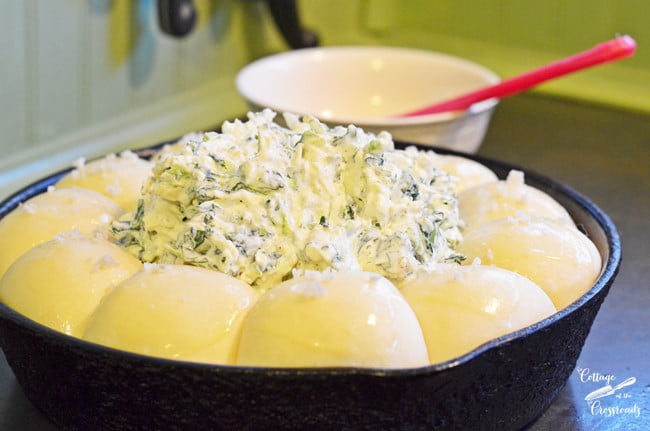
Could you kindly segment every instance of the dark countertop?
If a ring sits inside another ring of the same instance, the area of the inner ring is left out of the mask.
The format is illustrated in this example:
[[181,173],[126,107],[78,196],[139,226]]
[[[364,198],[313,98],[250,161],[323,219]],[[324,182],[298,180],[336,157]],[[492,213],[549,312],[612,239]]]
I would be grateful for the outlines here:
[[[571,376],[567,385],[549,409],[530,427],[528,431],[650,430],[650,287],[650,115],[636,114],[544,97],[528,95],[505,100],[498,108],[480,154],[523,166],[566,183],[587,196],[608,213],[618,227],[623,246],[623,263],[619,274],[596,319],[578,362],[578,368]],[[46,431],[55,429],[24,396],[5,360],[0,352],[0,431]],[[636,378],[635,382],[590,407],[584,399],[586,395],[610,382],[614,386],[632,377]]]
[[[480,153],[529,168],[565,183],[587,196],[611,217],[622,237],[623,262],[618,276],[596,319],[573,374],[565,388],[547,412],[530,427],[530,431],[555,430],[581,431],[600,430],[650,430],[650,275],[650,116],[534,96],[525,96],[506,101],[499,107]],[[607,384],[606,376],[613,376],[612,387],[631,377],[637,378],[635,383],[620,390],[617,395],[603,398],[592,409],[584,399],[587,394]]]

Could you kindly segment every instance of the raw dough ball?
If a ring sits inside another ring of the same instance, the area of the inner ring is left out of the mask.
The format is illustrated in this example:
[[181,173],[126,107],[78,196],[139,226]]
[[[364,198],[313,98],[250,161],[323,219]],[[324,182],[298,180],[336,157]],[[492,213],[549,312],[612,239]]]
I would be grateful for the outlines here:
[[249,314],[244,324],[236,364],[243,365],[279,367],[361,367],[404,368],[428,365],[426,348],[421,329],[412,310],[394,285],[378,274],[356,271],[308,273],[276,286],[263,295]]
[[465,190],[487,183],[499,181],[495,173],[485,166],[473,160],[458,156],[450,155],[440,155],[437,160],[441,169],[455,177],[457,182],[456,189],[456,193],[460,193]]
[[91,320],[83,338],[90,341],[131,352],[172,359],[225,364],[233,363],[243,318],[257,299],[257,293],[247,284],[227,275],[212,270],[190,266],[145,264],[145,269],[116,287],[104,300]]
[[79,337],[82,335],[89,318],[108,290],[136,272],[142,267],[141,263],[122,248],[103,239],[85,237],[74,231],[58,235],[52,240],[33,248],[16,260],[0,281],[0,301],[22,314],[42,324],[67,334]]
[[80,188],[71,188],[67,189],[58,189],[35,196],[14,210],[0,221],[0,236],[2,243],[0,250],[0,277],[15,260],[26,251],[39,244],[52,239],[57,234],[69,230],[76,229],[85,234],[90,234],[98,227],[105,226],[113,219],[119,216],[123,211],[117,203],[96,192]]
[[96,191],[116,201],[125,211],[134,211],[141,196],[141,189],[144,182],[151,174],[152,164],[145,160],[141,159],[134,153],[128,151],[121,153],[119,157],[113,154],[86,164],[81,164],[58,182],[56,187],[63,188],[76,186]]
[[507,180],[484,184],[465,191],[459,195],[459,206],[460,214],[468,229],[476,227],[484,223],[500,218],[516,215],[520,213],[545,217],[565,223],[573,227],[572,219],[564,208],[556,201],[544,192],[524,184],[523,172],[517,171],[511,171]]
[[539,286],[524,277],[512,272],[494,267],[478,265],[463,266],[453,265],[443,265],[433,273],[421,275],[415,280],[403,286],[401,292],[415,312],[423,331],[431,363],[439,363],[458,357],[491,340],[533,324],[555,313],[555,308],[549,298]]
[[467,232],[458,249],[460,253],[465,254],[470,262],[477,257],[485,264],[490,264],[519,273],[539,285],[549,296],[558,310],[562,309],[576,300],[591,288],[601,271],[601,257],[593,243],[577,229],[542,218],[518,217],[510,217],[489,222]]

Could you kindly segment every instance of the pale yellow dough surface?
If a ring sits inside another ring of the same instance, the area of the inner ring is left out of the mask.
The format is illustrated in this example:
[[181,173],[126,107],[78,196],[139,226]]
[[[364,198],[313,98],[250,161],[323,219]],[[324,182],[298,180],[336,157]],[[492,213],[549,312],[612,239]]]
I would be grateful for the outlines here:
[[210,270],[191,266],[146,264],[144,269],[114,289],[105,299],[97,310],[89,325],[83,338],[93,342],[132,352],[172,359],[223,364],[231,364],[234,359],[242,322],[250,307],[256,302],[258,294],[247,284],[227,275]]
[[85,237],[75,231],[59,235],[54,239],[32,249],[20,257],[10,268],[0,281],[0,301],[4,303],[16,311],[42,324],[70,335],[81,337],[90,316],[109,289],[138,271],[143,266],[140,262],[120,247],[102,239]]
[[499,218],[524,214],[546,217],[573,226],[572,220],[568,213],[560,204],[547,194],[533,187],[524,184],[523,172],[520,177],[516,178],[517,174],[513,170],[507,180],[488,183],[466,190],[458,195],[460,215],[465,222],[466,228],[471,229],[480,225]]
[[25,252],[35,246],[51,239],[57,234],[69,230],[76,229],[85,234],[90,234],[100,226],[107,226],[110,221],[124,212],[116,202],[94,191],[76,187],[65,189],[58,189],[38,195],[30,199],[10,213],[0,221],[0,277],[15,260]]
[[509,217],[484,224],[465,233],[464,241],[459,245],[459,251],[467,256],[469,262],[478,257],[485,264],[490,264],[519,273],[539,285],[549,296],[558,310],[562,309],[576,300],[592,287],[601,270],[601,257],[594,244],[577,229],[542,218],[518,217]]
[[494,267],[479,265],[462,266],[442,265],[439,269],[429,274],[424,274],[402,287],[401,292],[415,312],[423,331],[431,363],[439,363],[458,357],[491,340],[538,322],[553,314],[556,310],[549,298],[539,286],[524,277],[512,272]]
[[81,187],[96,191],[114,200],[126,211],[134,211],[141,196],[142,185],[151,174],[152,163],[142,159],[132,152],[125,152],[119,156],[111,155],[88,163],[78,167],[61,179],[57,184],[58,188]]
[[428,363],[426,348],[421,329],[412,310],[394,285],[377,274],[353,271],[307,274],[282,283],[264,294],[249,314],[244,325],[236,364],[275,367],[359,367],[404,368],[424,366]]
[[458,156],[450,155],[440,155],[438,159],[438,166],[444,171],[452,175],[456,181],[455,193],[460,193],[465,190],[484,184],[499,181],[495,173],[485,166],[473,160]]

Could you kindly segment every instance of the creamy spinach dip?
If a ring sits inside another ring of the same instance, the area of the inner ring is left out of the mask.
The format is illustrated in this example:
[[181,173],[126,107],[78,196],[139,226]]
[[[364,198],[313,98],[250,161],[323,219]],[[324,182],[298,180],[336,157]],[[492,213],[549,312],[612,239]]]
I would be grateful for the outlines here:
[[452,177],[435,167],[436,154],[411,148],[396,150],[390,135],[385,132],[375,135],[354,126],[329,128],[314,118],[284,114],[286,128],[274,122],[275,112],[248,113],[248,121],[224,122],[221,132],[194,133],[158,153],[152,176],[145,185],[136,211],[113,223],[112,230],[117,241],[143,262],[187,264],[210,268],[233,276],[263,290],[291,277],[292,270],[357,269],[379,273],[399,285],[419,271],[431,269],[436,263],[458,261],[464,258],[453,250],[461,238],[458,208]]

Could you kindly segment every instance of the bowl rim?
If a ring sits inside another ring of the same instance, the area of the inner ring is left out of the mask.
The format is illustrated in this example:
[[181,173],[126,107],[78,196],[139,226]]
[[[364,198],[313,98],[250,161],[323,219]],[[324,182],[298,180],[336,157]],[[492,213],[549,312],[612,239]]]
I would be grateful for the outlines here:
[[[169,359],[120,350],[81,339],[52,329],[29,318],[0,302],[0,318],[9,320],[30,330],[73,348],[82,349],[97,355],[114,356],[122,360],[128,359],[133,362],[147,362],[152,365],[173,368],[182,367],[205,371],[242,374],[271,375],[286,375],[335,376],[346,375],[379,376],[389,378],[424,375],[441,372],[464,364],[488,351],[542,330],[572,314],[590,301],[615,278],[620,267],[622,257],[620,237],[615,225],[607,214],[590,200],[567,185],[551,178],[520,166],[488,157],[465,153],[438,147],[432,147],[396,141],[396,148],[414,146],[423,151],[432,150],[441,155],[453,155],[468,158],[483,164],[495,165],[505,169],[516,169],[522,171],[537,184],[543,184],[566,196],[584,210],[588,212],[602,230],[606,238],[609,254],[603,264],[598,278],[587,292],[567,307],[534,324],[491,340],[460,356],[443,362],[412,368],[328,367],[301,368],[297,367],[270,367],[215,364]],[[0,202],[0,220],[6,216],[23,201],[44,192],[59,179],[75,167],[69,167],[25,186]],[[133,151],[141,157],[149,157],[166,145],[176,143],[176,139]]]
[[382,127],[391,128],[432,124],[450,123],[464,117],[472,117],[490,111],[495,108],[499,101],[496,97],[473,104],[467,111],[452,111],[409,117],[392,116],[376,117],[334,116],[327,118],[321,118],[317,113],[296,111],[290,107],[282,104],[260,99],[248,86],[251,75],[262,69],[279,61],[312,56],[317,53],[324,55],[332,55],[345,52],[376,53],[384,53],[419,56],[432,60],[443,60],[447,62],[467,69],[486,78],[492,85],[500,82],[501,78],[493,71],[478,63],[446,53],[423,49],[394,46],[360,45],[339,45],[333,46],[306,48],[298,50],[280,52],[263,57],[249,63],[239,70],[235,79],[235,85],[240,94],[249,102],[261,107],[267,107],[277,112],[289,112],[300,115],[311,115],[325,122],[348,125],[352,124],[362,127]]

